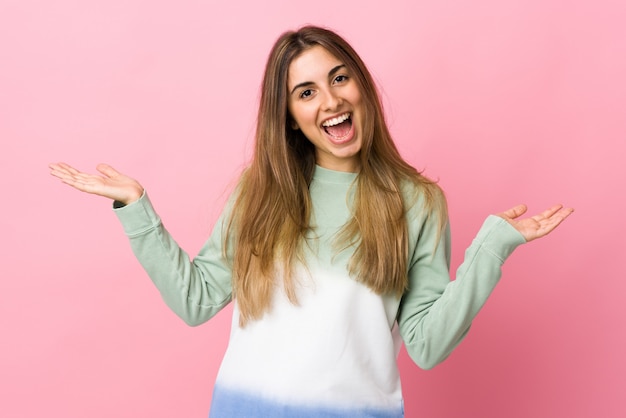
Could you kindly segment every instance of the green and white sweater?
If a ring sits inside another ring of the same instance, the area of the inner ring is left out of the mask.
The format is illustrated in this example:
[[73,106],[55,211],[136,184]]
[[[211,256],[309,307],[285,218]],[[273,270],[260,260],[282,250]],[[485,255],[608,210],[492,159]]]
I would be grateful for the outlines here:
[[[427,217],[420,199],[408,210],[409,238],[408,289],[400,299],[392,295],[378,295],[348,275],[347,264],[351,254],[350,249],[333,255],[331,242],[350,217],[349,195],[357,174],[332,171],[317,166],[310,189],[313,206],[314,245],[308,246],[307,267],[298,269],[298,305],[290,303],[280,285],[276,287],[271,311],[243,328],[238,325],[238,311],[235,299],[230,340],[215,385],[210,417],[261,417],[265,418],[308,417],[403,417],[403,402],[396,359],[402,341],[413,360],[422,368],[431,368],[445,359],[466,335],[473,320],[499,280],[503,262],[524,239],[510,224],[496,216],[488,217],[467,252],[453,282],[449,275],[450,245],[449,229],[438,235],[438,220]],[[231,268],[222,251],[224,222],[228,220],[228,211],[222,214],[209,239],[193,260],[180,248],[165,229],[145,193],[141,200],[115,210],[129,238],[134,252],[172,310],[190,325],[198,325],[208,320],[231,301]]]

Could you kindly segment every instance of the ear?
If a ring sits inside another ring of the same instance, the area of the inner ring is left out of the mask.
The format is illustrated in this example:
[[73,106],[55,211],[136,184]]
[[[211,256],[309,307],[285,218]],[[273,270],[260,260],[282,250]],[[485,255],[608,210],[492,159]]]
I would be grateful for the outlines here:
[[291,128],[294,130],[299,130],[299,127],[295,120],[292,119],[291,122]]

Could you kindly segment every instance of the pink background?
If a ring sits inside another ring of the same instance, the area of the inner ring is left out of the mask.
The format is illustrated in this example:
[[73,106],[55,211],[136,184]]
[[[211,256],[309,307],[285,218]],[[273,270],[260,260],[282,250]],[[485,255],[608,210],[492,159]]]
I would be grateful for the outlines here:
[[227,342],[230,308],[200,328],[188,328],[169,311],[133,256],[107,201],[71,190],[48,176],[47,163],[63,160],[89,171],[102,160],[141,180],[171,232],[192,255],[206,239],[227,192],[250,154],[260,78],[270,45],[282,31],[310,22],[335,28],[357,48],[381,85],[392,131],[405,157],[439,181],[448,193],[454,240],[454,267],[460,263],[464,251],[485,216],[524,201],[534,213],[557,201],[576,207],[576,213],[553,235],[519,249],[506,264],[504,279],[475,322],[469,336],[447,361],[430,372],[417,369],[402,352],[400,359],[408,417],[626,417],[626,285],[622,263],[625,259],[626,53],[626,2],[615,1],[516,0],[369,2],[361,0],[302,2],[285,1],[241,2],[126,0],[94,1],[1,0],[0,5],[0,164],[2,259],[0,266],[0,417],[206,417],[214,379]]

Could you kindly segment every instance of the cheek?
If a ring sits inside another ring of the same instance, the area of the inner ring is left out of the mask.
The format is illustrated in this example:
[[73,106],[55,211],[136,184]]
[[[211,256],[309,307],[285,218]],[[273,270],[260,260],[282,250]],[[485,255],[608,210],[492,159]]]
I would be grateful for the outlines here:
[[292,129],[299,129],[303,131],[307,131],[311,123],[311,117],[310,112],[307,112],[305,107],[296,105],[288,107],[288,111],[290,115],[290,121]]
[[351,102],[356,105],[361,103],[362,99],[361,93],[360,93],[359,89],[355,87],[355,88],[351,93]]
[[291,109],[291,114],[293,118],[300,126],[307,125],[314,124],[316,120],[316,114],[305,106],[294,106],[292,110]]

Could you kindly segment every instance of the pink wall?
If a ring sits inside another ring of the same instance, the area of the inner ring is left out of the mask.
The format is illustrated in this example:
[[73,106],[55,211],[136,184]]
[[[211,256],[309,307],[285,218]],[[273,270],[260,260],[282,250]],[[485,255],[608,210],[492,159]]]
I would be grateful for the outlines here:
[[454,238],[455,266],[485,215],[524,201],[535,212],[557,201],[576,207],[576,213],[553,235],[520,249],[505,266],[505,278],[478,318],[468,338],[446,362],[431,371],[420,371],[404,354],[400,357],[408,417],[625,417],[626,357],[626,286],[619,263],[626,257],[625,187],[626,125],[626,9],[624,1],[510,0],[371,2],[360,0],[306,2],[301,6],[292,1],[228,2],[131,0],[89,1],[3,0],[0,4],[0,186],[4,196],[0,226],[3,236],[0,269],[0,417],[206,417],[213,381],[228,337],[229,309],[201,328],[190,329],[170,313],[134,259],[108,202],[73,191],[48,176],[47,162],[66,160],[87,171],[103,160],[143,181],[167,226],[189,252],[195,254],[208,234],[227,189],[250,153],[260,77],[268,49],[281,31],[309,22],[334,27],[354,44],[381,83],[392,130],[406,158],[440,180],[449,197]]

